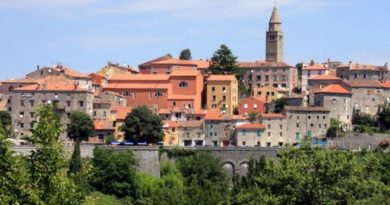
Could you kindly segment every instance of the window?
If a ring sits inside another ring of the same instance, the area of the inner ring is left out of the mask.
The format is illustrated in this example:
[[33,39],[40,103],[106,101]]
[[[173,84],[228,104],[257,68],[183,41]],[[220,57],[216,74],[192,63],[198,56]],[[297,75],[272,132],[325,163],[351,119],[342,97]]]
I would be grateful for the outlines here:
[[25,106],[24,100],[21,100],[20,102],[21,106]]
[[80,107],[84,107],[84,101],[79,101],[79,105]]
[[259,140],[257,143],[258,148],[259,147],[261,146],[261,142]]
[[216,95],[213,95],[212,98],[213,101],[216,101]]
[[314,124],[311,123],[310,126],[313,127],[314,127]]
[[34,121],[30,123],[30,128],[33,129],[35,125],[35,121]]
[[269,123],[268,125],[268,129],[271,129],[271,125]]
[[19,128],[24,128],[24,123],[20,123],[19,126]]
[[268,132],[267,135],[269,138],[271,136],[271,132]]
[[246,146],[246,141],[242,141],[242,146]]
[[217,104],[212,104],[212,108],[217,108]]
[[183,88],[187,88],[189,86],[187,82],[186,81],[182,81],[179,83],[179,87]]
[[283,137],[283,133],[281,132],[279,133],[280,137]]
[[354,78],[356,79],[357,78],[357,74],[354,74]]
[[299,120],[300,118],[300,116],[297,116],[296,119]]
[[30,117],[33,118],[35,117],[35,113],[34,112],[30,112]]
[[30,106],[33,107],[34,107],[34,103],[35,105],[34,100],[30,100]]
[[267,147],[271,147],[271,143],[269,142],[267,142]]
[[311,119],[311,116],[309,114],[308,119]]
[[97,112],[95,111],[93,111],[93,116],[96,117],[97,116]]
[[248,108],[248,104],[244,104],[244,109],[247,109]]
[[222,91],[225,92],[226,92],[226,87],[222,87]]
[[157,91],[155,94],[156,97],[162,97],[163,95],[161,91]]
[[280,125],[280,129],[283,129],[283,125]]
[[326,119],[326,116],[324,114],[323,119]]
[[333,97],[332,103],[335,104],[336,103],[336,99],[334,98]]
[[258,90],[257,95],[261,95],[262,93],[263,92],[259,91]]
[[107,115],[106,111],[103,111],[103,116],[106,117]]
[[317,120],[319,120],[320,116],[318,114],[317,116]]
[[242,130],[241,132],[244,137],[246,134],[246,130]]
[[299,128],[300,126],[300,124],[298,123],[296,123],[296,127]]
[[172,106],[176,106],[176,102],[174,100],[172,104],[174,105]]
[[20,114],[20,118],[23,118],[24,116],[24,112],[22,112],[18,113]]
[[253,108],[256,109],[257,108],[257,104],[253,104]]
[[226,96],[223,96],[223,101],[226,101]]
[[260,137],[261,136],[261,132],[259,128],[257,131],[257,136]]
[[71,105],[71,101],[66,101],[67,107],[70,107]]
[[265,75],[265,81],[269,81],[269,76],[267,75]]
[[215,91],[215,87],[213,87],[210,89],[214,92]]
[[261,76],[259,75],[257,75],[257,80],[260,81],[261,80]]

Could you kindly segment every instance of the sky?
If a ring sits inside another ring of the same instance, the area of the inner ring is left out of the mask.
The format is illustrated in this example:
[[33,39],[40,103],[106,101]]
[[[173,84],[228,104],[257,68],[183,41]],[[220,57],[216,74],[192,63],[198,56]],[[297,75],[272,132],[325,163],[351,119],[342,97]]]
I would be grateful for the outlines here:
[[[221,44],[226,44],[241,61],[263,60],[265,56],[265,34],[275,1],[271,0],[68,0],[0,0],[0,79],[10,79],[22,77],[35,69],[37,65],[48,66],[60,63],[84,73],[96,72],[110,61],[135,67],[144,62],[169,53],[177,57],[182,49],[190,48],[194,59],[209,59]],[[383,65],[390,60],[390,1],[386,0],[278,0],[276,4],[280,11],[285,35],[285,61],[291,65],[312,60],[322,62],[328,59],[346,62],[350,61],[366,64]]]

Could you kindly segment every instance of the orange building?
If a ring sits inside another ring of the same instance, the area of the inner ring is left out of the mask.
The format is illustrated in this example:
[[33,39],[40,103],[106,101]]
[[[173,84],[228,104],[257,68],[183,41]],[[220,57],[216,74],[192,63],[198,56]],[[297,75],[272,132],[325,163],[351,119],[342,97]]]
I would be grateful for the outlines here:
[[157,74],[153,75],[147,74],[121,75],[115,75],[108,79],[108,84],[102,88],[104,90],[113,91],[127,97],[128,102],[128,106],[134,107],[136,106],[145,105],[157,111],[161,109],[179,109],[184,110],[188,109],[197,111],[201,110],[201,96],[203,89],[203,77],[201,73],[194,69],[190,69],[173,69],[170,74]]
[[259,100],[252,96],[251,97],[240,99],[238,107],[238,111],[240,115],[247,116],[251,113],[253,112],[258,113],[265,113],[266,109],[266,105],[263,101]]
[[171,73],[173,69],[182,68],[186,68],[195,69],[199,70],[202,74],[205,74],[210,65],[210,61],[198,60],[181,60],[173,57],[169,55],[165,55],[165,56],[160,57],[144,63],[140,65],[139,66],[139,72],[142,74],[169,74]]

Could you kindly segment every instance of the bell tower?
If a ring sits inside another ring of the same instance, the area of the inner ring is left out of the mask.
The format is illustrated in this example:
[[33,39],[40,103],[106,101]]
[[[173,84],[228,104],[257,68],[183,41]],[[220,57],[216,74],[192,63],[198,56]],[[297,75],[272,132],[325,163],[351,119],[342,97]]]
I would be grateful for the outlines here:
[[272,13],[269,23],[269,27],[267,32],[266,33],[266,61],[275,62],[283,62],[284,39],[284,34],[282,30],[282,24],[277,7],[275,6]]

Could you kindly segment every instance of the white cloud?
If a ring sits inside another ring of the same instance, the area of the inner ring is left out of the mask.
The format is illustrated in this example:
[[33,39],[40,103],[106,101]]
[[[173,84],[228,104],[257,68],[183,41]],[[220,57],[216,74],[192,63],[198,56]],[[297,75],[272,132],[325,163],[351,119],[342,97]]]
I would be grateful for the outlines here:
[[91,4],[99,1],[101,0],[0,0],[0,8],[21,8],[42,7],[50,7],[69,6],[73,6]]

